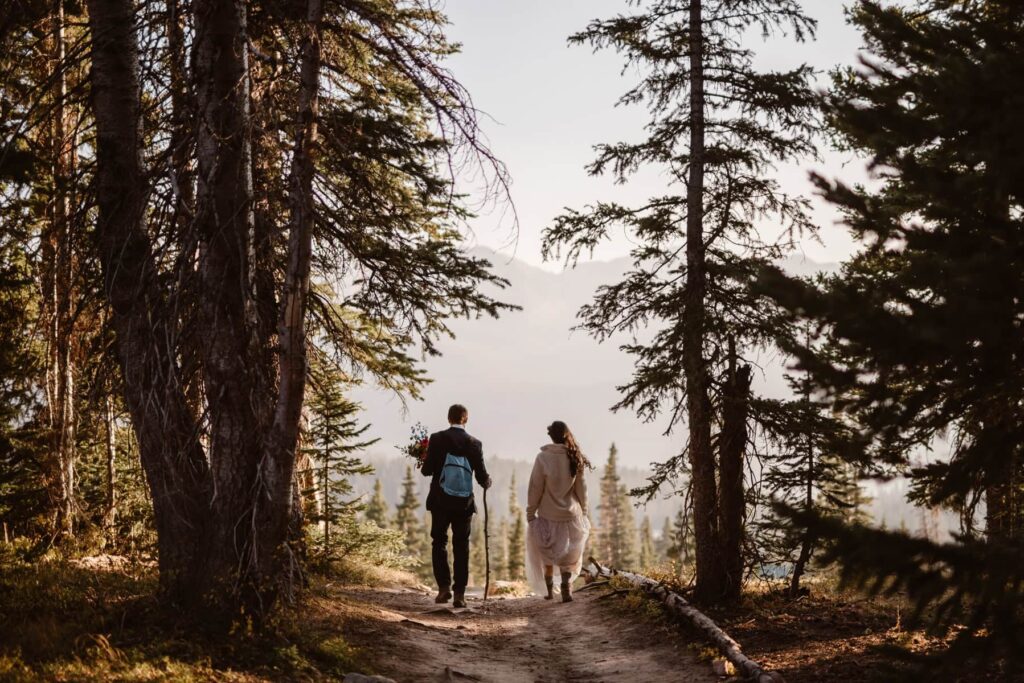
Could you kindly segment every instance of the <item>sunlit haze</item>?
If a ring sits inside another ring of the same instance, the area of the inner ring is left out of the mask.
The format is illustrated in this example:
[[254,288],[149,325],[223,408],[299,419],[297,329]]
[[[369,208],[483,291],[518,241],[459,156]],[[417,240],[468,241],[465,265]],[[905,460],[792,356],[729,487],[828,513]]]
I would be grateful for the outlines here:
[[[530,459],[544,439],[544,425],[556,418],[568,421],[578,433],[584,447],[599,458],[615,440],[627,465],[644,465],[678,453],[683,436],[663,437],[665,424],[641,424],[631,412],[608,413],[618,396],[616,386],[628,380],[633,362],[612,343],[601,346],[581,332],[571,332],[577,308],[588,301],[596,286],[613,280],[622,272],[631,242],[621,234],[595,253],[597,261],[578,272],[558,275],[562,265],[541,261],[541,232],[564,207],[580,207],[599,199],[635,203],[663,190],[664,178],[654,170],[644,172],[627,185],[616,185],[608,178],[589,178],[584,168],[596,143],[639,138],[648,114],[640,107],[614,107],[617,98],[635,82],[636,72],[621,73],[621,57],[611,52],[594,53],[587,47],[567,45],[566,37],[592,20],[627,10],[624,0],[495,1],[451,0],[447,5],[451,36],[463,49],[449,64],[486,116],[482,126],[496,155],[506,163],[512,178],[512,199],[519,219],[517,235],[512,235],[512,215],[507,205],[486,208],[473,223],[472,245],[499,250],[499,255],[488,254],[513,285],[504,298],[525,308],[498,321],[456,321],[456,339],[440,344],[444,356],[427,360],[426,369],[435,382],[424,391],[425,401],[410,404],[406,414],[397,398],[365,388],[357,395],[382,442],[374,450],[382,455],[407,438],[409,427],[419,420],[431,428],[442,428],[447,404],[464,401],[471,408],[471,428],[484,442],[488,454]],[[845,24],[841,3],[820,0],[807,6],[820,23],[817,41],[800,45],[785,37],[765,43],[756,35],[749,36],[760,66],[784,69],[805,62],[823,72],[856,59],[859,36]],[[822,158],[779,170],[779,180],[788,191],[810,195],[809,170],[855,180],[862,165],[847,155],[829,152],[824,140]],[[798,269],[840,260],[851,251],[851,241],[831,210],[816,202],[821,244],[807,240],[800,249],[809,261]],[[762,359],[768,369],[758,380],[762,391],[779,392],[779,359]]]
[[[633,182],[619,187],[608,178],[590,178],[583,168],[592,160],[594,144],[640,138],[648,113],[641,107],[615,107],[618,97],[637,81],[637,73],[631,69],[622,74],[622,58],[608,49],[595,53],[587,46],[569,46],[566,38],[596,18],[607,18],[630,9],[624,0],[576,0],[499,2],[492,0],[449,0],[446,7],[451,22],[449,36],[462,44],[462,52],[450,61],[451,68],[473,97],[475,105],[490,118],[482,123],[493,150],[507,165],[513,179],[512,198],[519,217],[518,243],[510,244],[511,216],[503,206],[483,214],[474,223],[476,240],[532,264],[541,265],[540,238],[542,230],[565,207],[579,208],[598,199],[634,203],[643,201],[664,186],[664,179],[655,171],[642,172]],[[801,44],[783,36],[764,41],[752,34],[748,42],[762,68],[790,68],[806,63],[824,73],[838,65],[854,63],[860,42],[856,31],[846,24],[842,2],[816,0],[804,4],[808,12],[820,22],[817,40]],[[828,152],[822,140],[823,160],[780,169],[778,177],[788,191],[812,195],[807,172],[818,169],[827,175],[858,179],[849,155]],[[802,247],[809,258],[819,261],[838,261],[849,253],[852,244],[844,228],[835,225],[835,214],[819,203],[816,212],[823,244],[808,242]],[[630,244],[623,235],[598,251],[595,257],[607,259],[627,254]]]

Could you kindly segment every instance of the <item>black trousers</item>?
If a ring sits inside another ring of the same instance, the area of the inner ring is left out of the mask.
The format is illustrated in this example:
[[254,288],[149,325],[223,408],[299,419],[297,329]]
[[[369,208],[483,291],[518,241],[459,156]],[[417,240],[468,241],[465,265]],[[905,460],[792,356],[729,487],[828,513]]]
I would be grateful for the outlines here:
[[[441,510],[431,512],[432,563],[434,576],[440,590],[453,590],[457,592],[464,592],[468,581],[469,567],[469,548],[472,514],[468,514],[464,511],[455,514]],[[454,583],[449,567],[447,552],[449,526],[452,534]]]

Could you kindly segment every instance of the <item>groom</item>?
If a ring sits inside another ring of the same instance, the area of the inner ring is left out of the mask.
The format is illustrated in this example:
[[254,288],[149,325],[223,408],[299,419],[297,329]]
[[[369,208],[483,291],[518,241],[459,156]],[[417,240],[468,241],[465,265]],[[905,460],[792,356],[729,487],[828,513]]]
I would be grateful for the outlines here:
[[[476,510],[472,486],[472,474],[483,488],[490,488],[491,481],[484,464],[481,442],[468,434],[465,429],[469,412],[464,406],[456,404],[450,407],[448,413],[449,429],[430,435],[427,455],[421,467],[422,475],[433,477],[425,506],[431,513],[432,562],[434,575],[439,589],[435,602],[439,604],[448,603],[454,590],[454,607],[466,607],[465,591],[468,580],[469,547],[471,519]],[[454,584],[448,565],[447,548],[449,527],[451,527],[454,562]]]

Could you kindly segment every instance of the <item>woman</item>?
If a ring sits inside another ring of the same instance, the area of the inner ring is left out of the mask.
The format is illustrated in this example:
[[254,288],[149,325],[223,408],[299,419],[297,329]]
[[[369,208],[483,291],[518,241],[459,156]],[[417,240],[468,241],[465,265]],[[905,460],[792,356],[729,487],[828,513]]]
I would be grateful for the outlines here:
[[561,571],[561,593],[563,602],[572,601],[570,585],[582,568],[582,556],[590,531],[590,525],[587,514],[587,491],[583,469],[591,467],[565,422],[555,421],[548,427],[547,432],[553,443],[543,446],[536,457],[528,488],[527,577],[532,588],[538,593],[546,592],[545,599],[553,599],[553,572],[556,565]]

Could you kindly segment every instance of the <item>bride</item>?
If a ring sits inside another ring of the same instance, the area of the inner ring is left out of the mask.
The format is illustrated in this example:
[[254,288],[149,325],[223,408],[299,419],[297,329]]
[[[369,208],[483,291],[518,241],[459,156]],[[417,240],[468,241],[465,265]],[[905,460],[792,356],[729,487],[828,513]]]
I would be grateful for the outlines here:
[[582,555],[590,532],[587,492],[583,469],[591,467],[565,422],[555,421],[546,429],[553,443],[543,446],[536,457],[528,488],[527,521],[527,578],[535,593],[546,592],[545,599],[553,599],[553,572],[556,565],[561,571],[561,594],[563,603],[572,600],[570,585],[582,568]]

